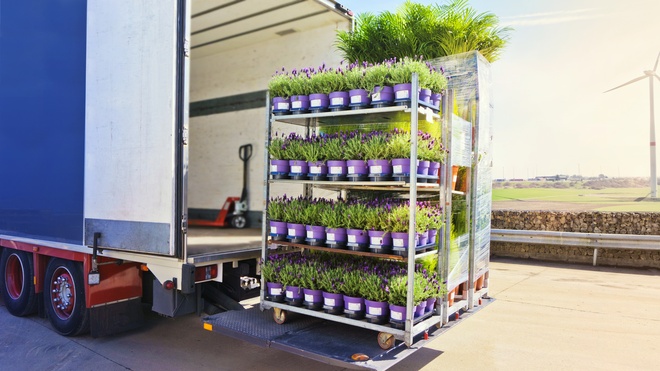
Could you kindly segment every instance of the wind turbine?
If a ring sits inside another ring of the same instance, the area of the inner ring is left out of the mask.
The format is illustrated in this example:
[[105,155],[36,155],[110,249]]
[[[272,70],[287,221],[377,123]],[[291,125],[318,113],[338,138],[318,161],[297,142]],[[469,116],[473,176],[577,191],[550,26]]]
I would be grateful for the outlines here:
[[656,163],[656,148],[655,135],[654,112],[654,100],[653,81],[653,77],[657,78],[660,82],[660,77],[656,72],[660,58],[660,53],[659,53],[654,66],[653,70],[648,70],[644,71],[644,75],[609,90],[605,91],[605,93],[622,87],[633,83],[643,79],[648,78],[649,82],[650,102],[650,174],[651,198],[657,198],[657,186]]

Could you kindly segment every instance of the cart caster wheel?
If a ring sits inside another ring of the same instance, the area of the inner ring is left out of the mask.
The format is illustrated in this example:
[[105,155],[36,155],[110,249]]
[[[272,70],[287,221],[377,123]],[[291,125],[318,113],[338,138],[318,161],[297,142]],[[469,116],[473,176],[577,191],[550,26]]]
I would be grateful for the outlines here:
[[482,298],[479,298],[478,303],[479,306],[483,305],[482,304]]
[[393,335],[388,333],[382,332],[381,331],[378,335],[378,345],[382,348],[380,349],[386,350],[391,349],[395,342],[395,339]]
[[455,320],[459,320],[460,318],[460,314],[461,313],[457,312],[455,314]]
[[274,309],[273,316],[274,322],[280,325],[285,323],[287,318],[287,313],[286,311],[279,308],[272,308]]

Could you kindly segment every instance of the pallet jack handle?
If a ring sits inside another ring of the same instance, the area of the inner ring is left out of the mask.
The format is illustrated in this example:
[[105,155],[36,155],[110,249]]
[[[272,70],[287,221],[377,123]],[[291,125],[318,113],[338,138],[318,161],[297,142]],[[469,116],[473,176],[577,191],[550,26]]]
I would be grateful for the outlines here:
[[239,157],[243,162],[243,185],[240,202],[245,203],[247,199],[248,193],[247,187],[248,177],[248,162],[252,155],[253,149],[251,144],[246,144],[239,147]]

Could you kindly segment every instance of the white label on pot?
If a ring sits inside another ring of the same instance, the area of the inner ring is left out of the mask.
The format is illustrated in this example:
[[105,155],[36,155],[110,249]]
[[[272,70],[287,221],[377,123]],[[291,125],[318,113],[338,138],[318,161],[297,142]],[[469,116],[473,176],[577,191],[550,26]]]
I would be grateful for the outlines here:
[[391,311],[391,318],[395,320],[403,320],[403,312]]
[[310,166],[310,168],[309,173],[316,174],[320,174],[322,170],[321,171],[322,167],[320,166]]
[[394,165],[393,168],[393,173],[398,174],[403,172],[403,165]]
[[360,95],[353,95],[355,96],[351,96],[350,101],[351,99],[351,103],[362,103],[362,96]]
[[382,166],[378,165],[374,165],[369,167],[371,173],[374,174],[378,174],[382,173]]
[[393,246],[396,247],[403,247],[404,245],[404,240],[401,238],[393,238]]
[[362,308],[362,307],[361,303],[348,303],[348,310],[356,311],[360,311]]
[[326,238],[330,241],[334,241],[335,239],[335,234],[333,233],[327,233]]
[[382,308],[378,307],[369,307],[369,314],[381,316],[380,315],[384,314],[382,312]]
[[289,108],[289,103],[285,102],[278,102],[277,105],[277,109],[280,110],[288,110]]
[[288,234],[291,236],[295,236],[296,234],[296,230],[292,228],[290,229],[288,229]]
[[310,101],[310,106],[315,107],[320,107],[321,105],[321,99],[313,99],[311,100]]
[[354,174],[355,172],[355,167],[353,166],[349,166],[348,165],[347,170],[349,174]]
[[302,106],[302,101],[296,101],[292,102],[292,108],[301,108]]
[[276,234],[277,232],[277,228],[275,227],[271,227],[270,230],[272,234]]
[[289,298],[293,298],[293,291],[291,291],[287,290],[286,293],[286,297]]
[[336,105],[343,105],[344,103],[344,98],[342,97],[333,97],[331,100],[331,105],[335,106]]
[[270,291],[271,295],[278,296],[276,295],[281,295],[281,293],[282,289],[280,288],[271,288]]
[[312,232],[314,231],[307,231],[306,235],[308,239],[309,238],[313,238],[314,233]]
[[377,101],[381,100],[381,93],[379,92],[377,93],[373,93],[372,96],[372,100]]
[[314,302],[314,297],[313,295],[305,294],[304,297],[305,297],[305,301],[306,301],[310,303]]
[[382,245],[382,237],[370,237],[371,243],[373,245]]
[[335,299],[333,298],[325,298],[325,304],[329,306],[335,306]]
[[408,90],[401,90],[396,92],[396,99],[408,99],[410,96],[410,91]]
[[273,172],[277,172],[277,165],[271,165],[270,167],[270,171]]
[[353,243],[357,242],[356,241],[356,236],[354,235],[349,235],[347,236],[348,242]]
[[329,168],[330,174],[342,174],[342,167],[340,166],[332,166]]
[[295,165],[290,167],[291,173],[302,173],[302,167],[299,165]]

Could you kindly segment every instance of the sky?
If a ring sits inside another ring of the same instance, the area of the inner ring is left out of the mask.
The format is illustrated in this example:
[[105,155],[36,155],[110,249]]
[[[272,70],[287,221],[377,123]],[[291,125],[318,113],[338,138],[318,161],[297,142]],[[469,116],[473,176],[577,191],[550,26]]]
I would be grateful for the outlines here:
[[[648,78],[610,92],[605,91],[644,75],[644,70],[652,70],[660,51],[660,0],[470,0],[469,4],[479,12],[489,12],[499,16],[501,26],[511,26],[510,40],[500,59],[492,63],[494,119],[493,178],[528,178],[540,175],[564,174],[569,175],[623,177],[648,177],[650,173],[650,107]],[[356,13],[394,11],[404,0],[338,0]],[[656,102],[660,99],[660,80],[654,79]],[[443,0],[416,0],[423,4],[445,4]],[[656,121],[660,126],[660,110],[655,102]]]

